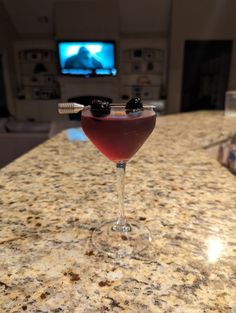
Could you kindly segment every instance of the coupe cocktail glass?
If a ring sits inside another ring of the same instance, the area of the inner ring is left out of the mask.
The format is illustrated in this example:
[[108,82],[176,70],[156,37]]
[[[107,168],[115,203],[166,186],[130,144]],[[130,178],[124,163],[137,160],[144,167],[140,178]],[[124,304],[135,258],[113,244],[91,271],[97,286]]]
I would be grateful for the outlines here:
[[105,156],[116,164],[119,217],[114,221],[109,221],[104,223],[95,229],[92,236],[92,241],[95,247],[100,251],[114,257],[120,257],[137,254],[146,248],[151,240],[151,234],[147,227],[141,224],[126,219],[124,211],[124,184],[126,164],[140,148],[154,129],[156,120],[156,114],[152,107],[145,107],[140,110],[128,113],[124,105],[111,105],[111,109],[109,114],[102,116],[93,116],[90,106],[86,107],[82,112],[82,116],[81,121],[83,130],[87,136],[93,143]]

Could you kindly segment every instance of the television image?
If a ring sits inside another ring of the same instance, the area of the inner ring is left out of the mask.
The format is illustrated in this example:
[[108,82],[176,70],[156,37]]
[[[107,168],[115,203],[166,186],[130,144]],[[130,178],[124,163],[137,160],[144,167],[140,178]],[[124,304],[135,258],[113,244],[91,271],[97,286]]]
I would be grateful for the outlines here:
[[60,74],[65,75],[74,75],[87,77],[110,76],[116,76],[117,72],[115,58],[115,42],[111,41],[59,41],[57,44],[59,63]]

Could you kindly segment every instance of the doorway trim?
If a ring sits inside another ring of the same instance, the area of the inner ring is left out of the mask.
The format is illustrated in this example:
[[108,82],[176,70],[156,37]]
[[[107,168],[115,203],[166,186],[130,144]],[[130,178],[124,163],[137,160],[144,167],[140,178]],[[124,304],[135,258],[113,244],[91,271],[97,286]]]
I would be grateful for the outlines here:
[[10,79],[9,70],[8,59],[6,51],[0,50],[0,54],[2,58],[3,76],[5,90],[6,100],[6,104],[10,114],[13,115],[14,115],[15,111],[15,109],[13,101],[13,96]]

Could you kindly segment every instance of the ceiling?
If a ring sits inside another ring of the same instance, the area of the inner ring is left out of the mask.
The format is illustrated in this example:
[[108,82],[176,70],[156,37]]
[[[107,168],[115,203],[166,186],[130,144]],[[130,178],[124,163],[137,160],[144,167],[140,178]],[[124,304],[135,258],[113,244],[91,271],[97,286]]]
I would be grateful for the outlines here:
[[[137,0],[117,0],[118,2],[119,10],[117,14],[119,14],[120,28],[121,33],[126,33],[130,34],[135,33],[152,33],[167,34],[168,30],[169,19],[171,0],[147,0],[143,1]],[[22,35],[33,34],[41,34],[48,35],[53,34],[55,25],[55,8],[58,2],[63,3],[66,5],[72,0],[42,0],[38,1],[34,0],[0,0],[2,1],[16,30]],[[99,2],[99,0],[74,0],[73,2],[81,3],[82,2]],[[107,12],[107,13],[109,17],[109,12]]]

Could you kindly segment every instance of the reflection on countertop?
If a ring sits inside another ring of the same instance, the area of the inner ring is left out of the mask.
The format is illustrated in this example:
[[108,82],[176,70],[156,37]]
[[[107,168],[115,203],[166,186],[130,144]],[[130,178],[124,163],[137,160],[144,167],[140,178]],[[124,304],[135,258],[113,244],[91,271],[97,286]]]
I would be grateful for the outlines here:
[[111,162],[105,159],[90,142],[68,141],[66,130],[15,161],[0,171],[0,225],[0,286],[1,290],[0,311],[5,313],[16,312],[76,312],[94,313],[99,312],[149,312],[198,313],[202,312],[227,313],[236,313],[236,278],[235,271],[236,249],[236,220],[235,216],[236,204],[236,178],[224,167],[208,155],[204,148],[227,138],[236,132],[236,119],[224,118],[223,112],[210,111],[171,115],[158,118],[156,129],[145,144],[129,163],[127,167],[126,202],[127,215],[146,223],[154,236],[150,249],[135,257],[115,260],[106,257],[96,252],[91,245],[90,240],[91,231],[99,222],[114,218],[116,211],[115,204],[115,172]]

